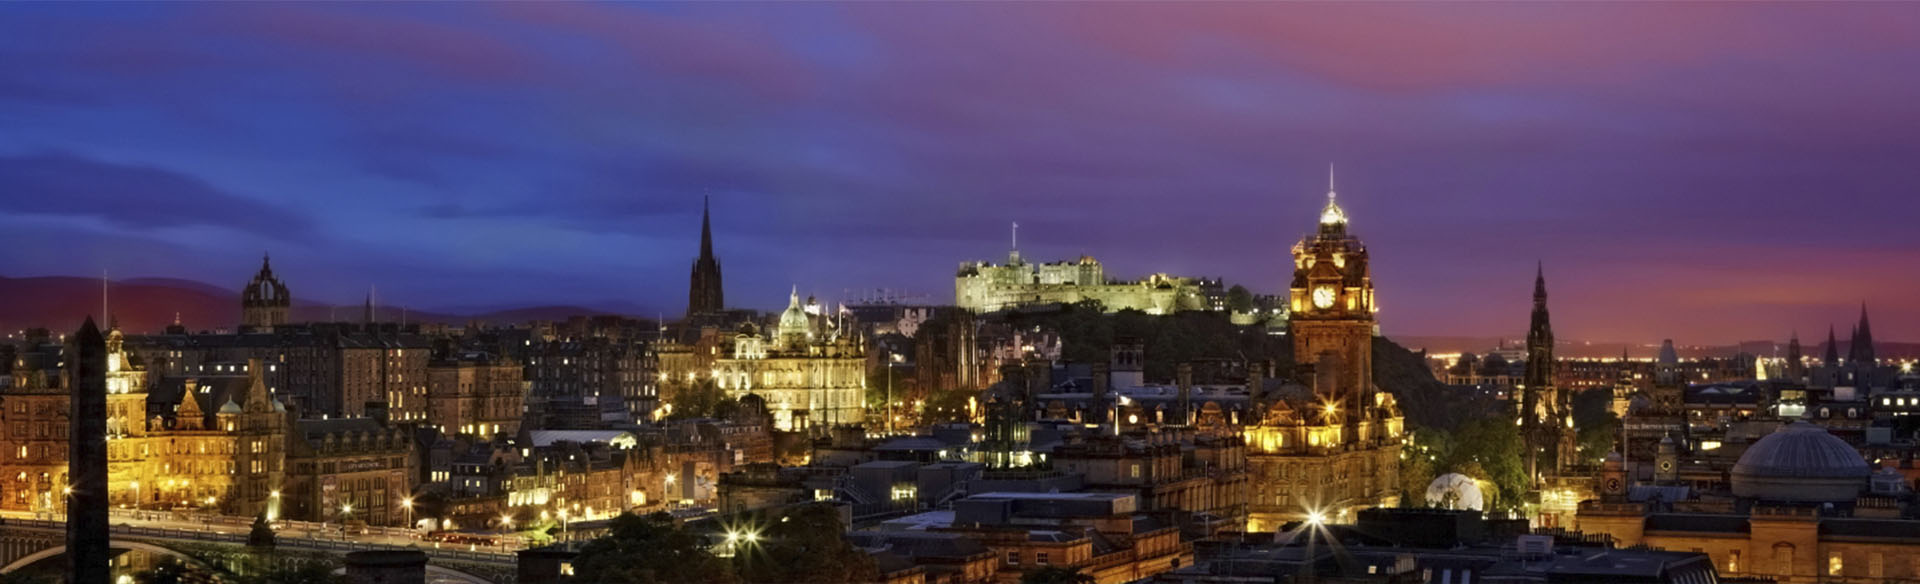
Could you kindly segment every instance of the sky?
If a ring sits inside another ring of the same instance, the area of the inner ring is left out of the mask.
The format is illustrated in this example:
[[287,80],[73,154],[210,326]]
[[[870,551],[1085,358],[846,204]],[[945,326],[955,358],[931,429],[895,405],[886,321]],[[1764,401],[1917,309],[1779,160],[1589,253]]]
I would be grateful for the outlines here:
[[1214,275],[1271,294],[1287,284],[1290,246],[1313,228],[1334,165],[1340,202],[1373,255],[1383,329],[1391,335],[1524,335],[1536,262],[1544,263],[1560,338],[1704,343],[1845,333],[1866,302],[1878,339],[1920,340],[1920,35],[1920,4],[1908,3],[756,3],[202,3],[13,3],[0,6],[0,248],[0,276],[99,275],[184,278],[240,287],[267,252],[296,297],[351,304],[376,285],[385,301],[440,311],[562,303],[674,314],[683,311],[703,197],[710,197],[729,305],[777,309],[791,287],[832,300],[883,287],[949,303],[959,262],[1005,258],[1014,221],[1027,259],[1100,258],[1111,276]]

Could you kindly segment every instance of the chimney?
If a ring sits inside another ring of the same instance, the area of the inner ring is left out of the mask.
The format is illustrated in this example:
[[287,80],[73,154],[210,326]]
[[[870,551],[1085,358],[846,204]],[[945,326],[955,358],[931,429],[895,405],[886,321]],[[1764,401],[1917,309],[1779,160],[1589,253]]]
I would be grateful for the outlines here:
[[1248,365],[1248,378],[1247,387],[1249,398],[1257,405],[1263,405],[1263,394],[1265,375],[1265,361],[1250,361]]
[[1117,424],[1117,415],[1109,412],[1108,408],[1113,407],[1111,392],[1111,386],[1109,370],[1109,365],[1104,363],[1094,363],[1092,367],[1092,389],[1093,401],[1100,409],[1100,415],[1104,421]]
[[1051,390],[1051,373],[1052,367],[1050,362],[1036,360],[1027,363],[1025,379],[1027,383],[1025,393],[1022,401],[1029,404],[1033,403],[1038,395]]
[[1191,409],[1191,392],[1193,381],[1193,364],[1184,362],[1177,365],[1176,374],[1176,380],[1178,391],[1178,401],[1177,414],[1179,418],[1179,425],[1188,425],[1192,424]]

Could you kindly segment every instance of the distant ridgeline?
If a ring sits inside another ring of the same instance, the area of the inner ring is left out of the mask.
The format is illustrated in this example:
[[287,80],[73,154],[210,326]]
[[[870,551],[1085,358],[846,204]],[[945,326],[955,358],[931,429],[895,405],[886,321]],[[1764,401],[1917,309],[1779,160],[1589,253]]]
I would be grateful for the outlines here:
[[[1295,372],[1292,344],[1285,336],[1270,334],[1269,327],[1232,325],[1227,314],[1218,312],[1180,312],[1156,317],[1134,309],[1111,313],[1070,307],[1064,310],[1040,313],[1010,313],[999,316],[1012,325],[1058,331],[1062,341],[1061,360],[1077,363],[1099,363],[1108,360],[1110,348],[1119,339],[1138,339],[1144,346],[1144,376],[1148,381],[1173,379],[1179,363],[1212,360],[1238,362],[1264,359],[1273,365],[1273,377],[1290,378]],[[1372,364],[1374,385],[1393,394],[1400,402],[1410,425],[1427,428],[1452,428],[1478,411],[1474,407],[1463,407],[1447,394],[1445,385],[1433,377],[1422,354],[1409,350],[1384,337],[1374,336]]]

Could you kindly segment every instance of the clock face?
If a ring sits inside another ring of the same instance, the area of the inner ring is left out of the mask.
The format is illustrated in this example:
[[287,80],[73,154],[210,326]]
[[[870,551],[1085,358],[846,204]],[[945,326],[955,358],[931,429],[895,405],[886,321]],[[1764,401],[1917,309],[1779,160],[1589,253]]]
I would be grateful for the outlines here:
[[1666,471],[1672,470],[1674,465],[1671,461],[1661,461],[1659,464],[1661,470]]
[[1322,309],[1326,309],[1333,306],[1335,298],[1335,291],[1333,287],[1329,286],[1321,286],[1316,288],[1312,292],[1312,302],[1315,307]]
[[1620,487],[1620,483],[1619,479],[1615,478],[1611,478],[1607,480],[1606,487],[1608,491],[1618,491]]

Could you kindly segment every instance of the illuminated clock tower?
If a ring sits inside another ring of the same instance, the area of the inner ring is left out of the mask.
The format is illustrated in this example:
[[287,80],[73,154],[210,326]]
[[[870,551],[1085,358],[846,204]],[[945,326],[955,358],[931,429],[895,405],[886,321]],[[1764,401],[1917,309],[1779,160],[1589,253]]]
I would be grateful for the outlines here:
[[1329,200],[1320,215],[1316,230],[1293,248],[1293,275],[1289,293],[1289,331],[1294,347],[1295,382],[1275,392],[1255,391],[1257,422],[1243,429],[1251,481],[1246,528],[1251,532],[1272,531],[1300,521],[1351,523],[1359,510],[1399,504],[1399,466],[1404,418],[1392,394],[1375,390],[1371,360],[1377,306],[1370,277],[1367,249],[1347,232],[1347,216],[1334,200],[1330,185]]
[[[1327,205],[1321,213],[1317,232],[1305,238],[1293,247],[1294,273],[1290,293],[1289,335],[1292,339],[1295,362],[1312,370],[1312,387],[1317,398],[1341,411],[1360,412],[1372,404],[1374,388],[1371,375],[1371,343],[1376,329],[1374,292],[1370,277],[1368,254],[1365,246],[1347,232],[1347,217],[1335,200],[1330,186]],[[1350,429],[1361,420],[1362,416],[1345,416],[1343,420]]]

